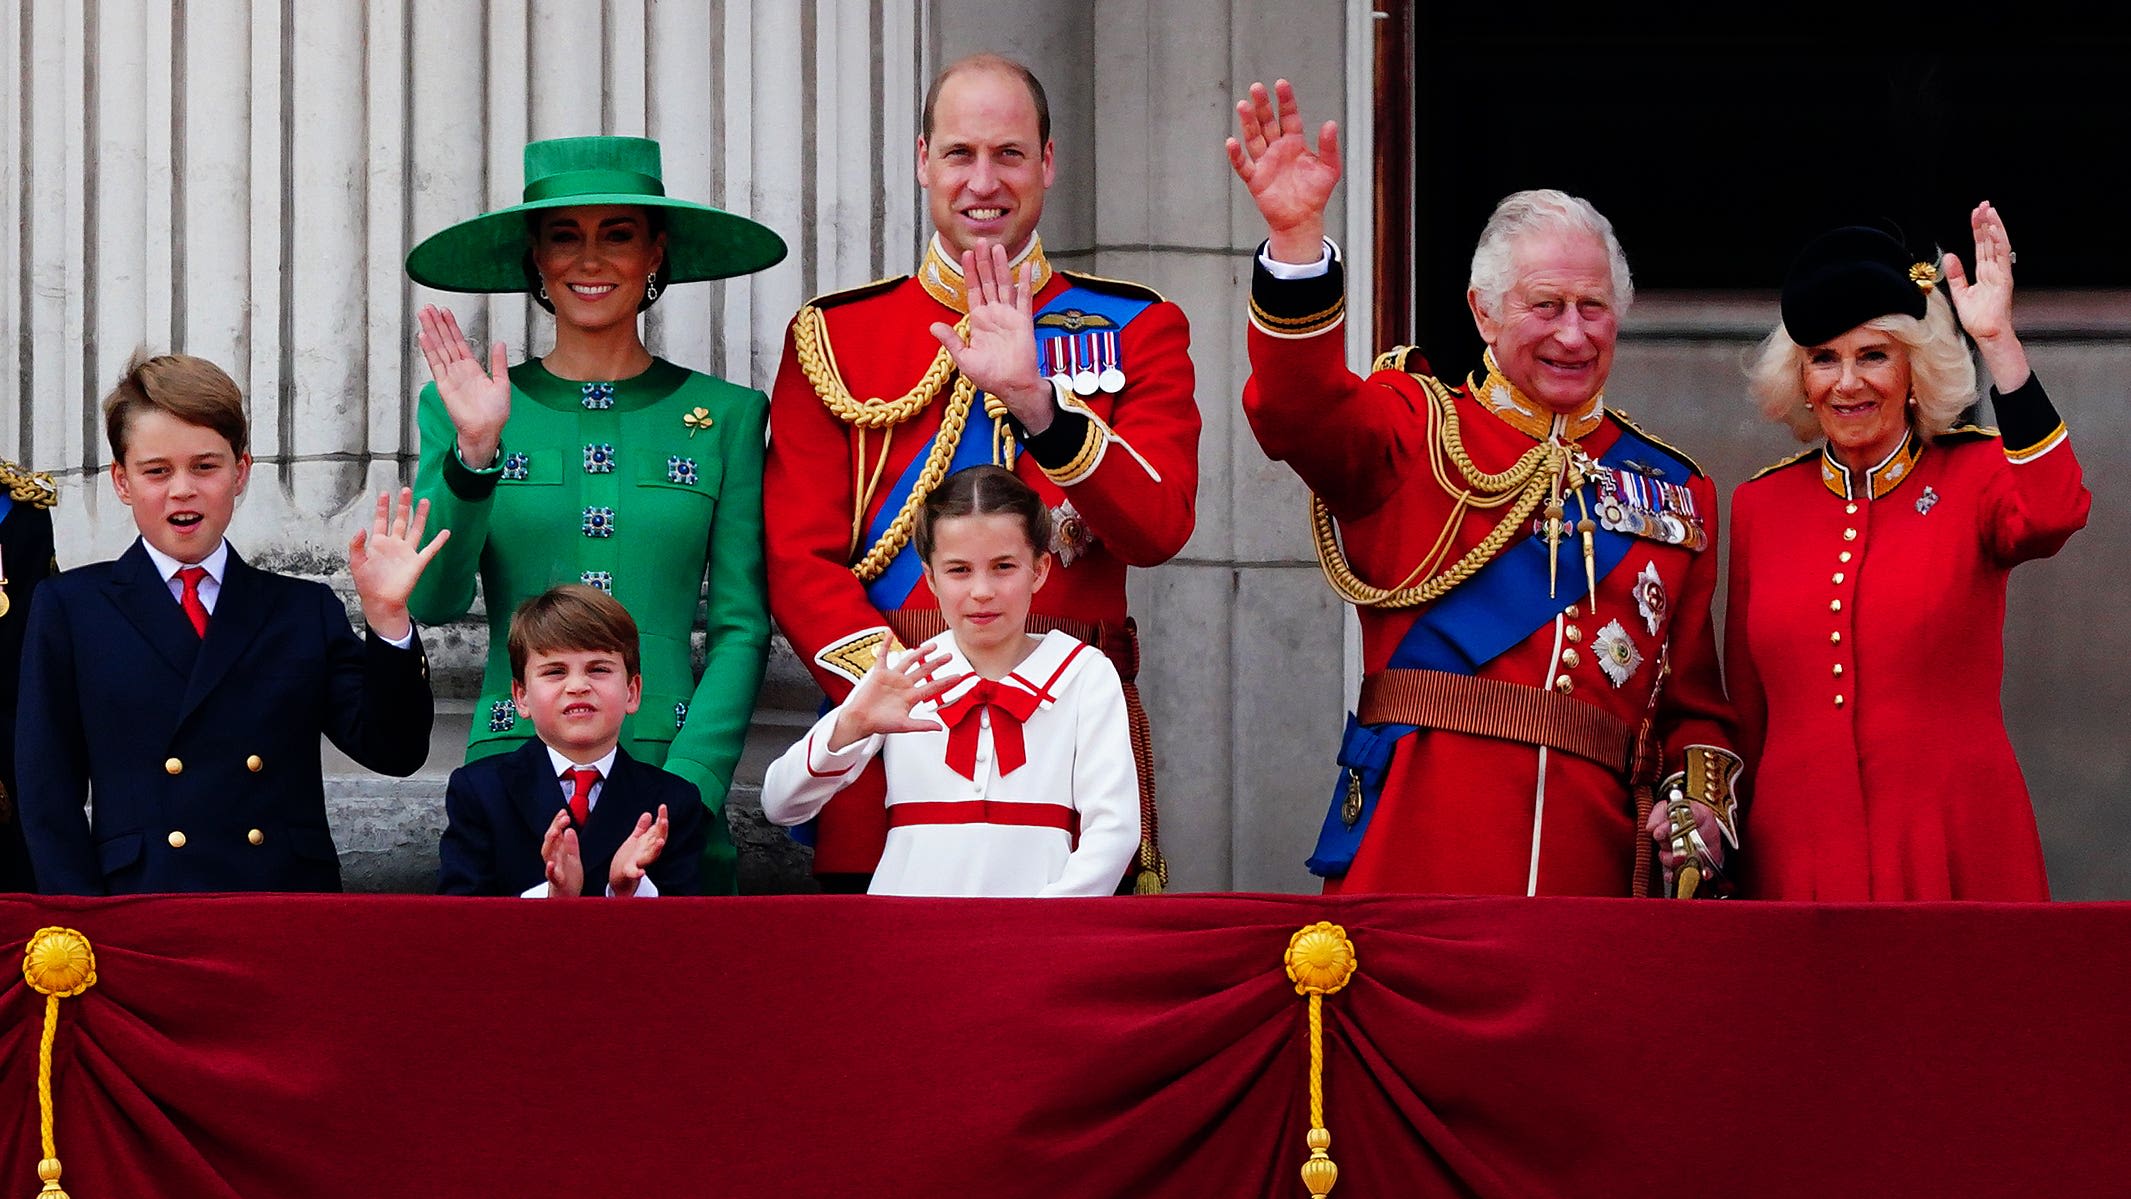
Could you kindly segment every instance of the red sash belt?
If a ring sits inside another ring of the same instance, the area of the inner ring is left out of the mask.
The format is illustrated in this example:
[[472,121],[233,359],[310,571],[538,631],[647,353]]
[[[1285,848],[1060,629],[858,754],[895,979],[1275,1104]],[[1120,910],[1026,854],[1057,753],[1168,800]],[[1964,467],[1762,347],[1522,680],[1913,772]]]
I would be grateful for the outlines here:
[[889,804],[886,809],[889,828],[923,825],[985,824],[1053,828],[1078,836],[1079,812],[1061,804],[970,800],[904,802]]

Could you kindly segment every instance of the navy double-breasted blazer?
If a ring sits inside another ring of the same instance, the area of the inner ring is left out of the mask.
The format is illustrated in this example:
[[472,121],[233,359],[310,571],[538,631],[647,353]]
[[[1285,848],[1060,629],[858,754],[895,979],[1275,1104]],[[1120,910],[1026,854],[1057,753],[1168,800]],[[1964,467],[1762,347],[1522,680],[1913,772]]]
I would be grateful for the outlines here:
[[17,735],[19,806],[39,887],[45,893],[104,894],[187,891],[336,891],[341,879],[323,799],[320,735],[373,771],[411,775],[427,757],[433,709],[422,646],[397,649],[374,635],[355,637],[340,599],[326,585],[251,568],[232,548],[206,637],[197,635],[138,540],[120,559],[63,572],[39,586],[26,634]]
[[[454,771],[446,789],[447,826],[440,843],[440,894],[517,896],[547,879],[540,848],[547,829],[565,802],[546,745],[536,736],[508,754],[478,759]],[[646,872],[662,895],[693,896],[701,893],[701,861],[710,813],[702,804],[695,784],[631,757],[624,748],[617,755],[578,841],[587,894],[603,892],[613,857],[642,815],[668,806],[669,839],[658,860]]]

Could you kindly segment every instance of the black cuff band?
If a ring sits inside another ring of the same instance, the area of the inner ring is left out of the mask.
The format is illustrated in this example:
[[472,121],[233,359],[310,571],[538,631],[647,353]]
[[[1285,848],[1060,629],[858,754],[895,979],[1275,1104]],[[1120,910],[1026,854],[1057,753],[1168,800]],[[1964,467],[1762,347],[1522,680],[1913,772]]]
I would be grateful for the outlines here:
[[[443,465],[443,477],[451,492],[459,499],[472,502],[486,500],[492,496],[501,477],[500,470],[475,471],[464,463],[455,445],[446,450]],[[500,446],[497,451],[498,460],[503,456]]]
[[2043,446],[2062,426],[2061,419],[2035,374],[2031,371],[2028,380],[2010,393],[2000,394],[1994,386],[1991,393],[1993,409],[2001,432],[2003,446],[2008,454],[2019,454]]

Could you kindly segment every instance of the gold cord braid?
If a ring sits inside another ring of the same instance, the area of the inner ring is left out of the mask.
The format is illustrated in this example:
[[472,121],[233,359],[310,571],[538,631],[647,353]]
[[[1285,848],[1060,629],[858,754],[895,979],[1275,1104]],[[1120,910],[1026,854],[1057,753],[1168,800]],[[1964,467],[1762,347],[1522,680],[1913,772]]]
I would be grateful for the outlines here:
[[908,542],[914,530],[916,518],[931,490],[939,485],[947,474],[974,402],[975,386],[966,378],[958,378],[942,416],[940,426],[920,475],[898,513],[881,537],[851,569],[859,582],[870,582],[879,577]]
[[1331,1139],[1324,1116],[1322,1008],[1324,998],[1343,989],[1359,968],[1355,946],[1341,926],[1320,921],[1295,932],[1283,957],[1285,972],[1298,994],[1306,996],[1309,1034],[1309,1077],[1310,1126],[1305,1139],[1310,1155],[1299,1171],[1312,1199],[1324,1199],[1337,1182],[1339,1170],[1328,1154]]
[[[1431,467],[1438,480],[1457,502],[1436,547],[1402,585],[1389,589],[1372,586],[1360,578],[1343,552],[1332,515],[1320,496],[1311,494],[1311,518],[1320,566],[1329,585],[1347,602],[1360,606],[1389,609],[1411,608],[1434,601],[1471,577],[1505,547],[1548,496],[1553,482],[1569,462],[1570,448],[1552,440],[1537,443],[1505,471],[1490,474],[1479,470],[1465,449],[1451,393],[1437,379],[1416,375],[1429,397]],[[1455,535],[1454,526],[1470,507],[1493,508],[1508,502],[1511,509],[1479,543],[1440,573],[1432,570]],[[1453,488],[1443,470],[1437,447],[1457,469],[1466,489]]]
[[[839,420],[860,430],[894,428],[919,413],[937,397],[955,371],[952,357],[943,345],[920,380],[909,392],[891,401],[860,402],[842,381],[821,308],[810,304],[802,307],[794,324],[795,355],[811,387]],[[968,379],[957,377],[921,474],[898,513],[880,538],[851,569],[857,580],[868,583],[879,577],[912,537],[917,515],[931,490],[946,477],[974,402],[975,387]],[[1010,432],[1002,444],[995,430],[994,456],[1011,466],[1014,449]],[[862,496],[854,515],[854,544],[866,501]],[[968,320],[966,315],[954,328],[967,341]],[[987,396],[987,412],[995,401]]]
[[62,1000],[79,996],[95,985],[97,977],[93,947],[82,933],[68,928],[53,926],[38,930],[25,946],[22,972],[28,987],[46,996],[42,1031],[39,1041],[37,1084],[41,1157],[38,1166],[41,1199],[68,1199],[61,1186],[62,1166],[57,1153],[56,1126],[52,1087],[53,1053]]
[[[905,422],[929,405],[939,394],[954,371],[953,359],[944,346],[940,349],[922,377],[910,391],[891,401],[860,402],[847,388],[836,365],[822,310],[811,304],[801,308],[794,326],[795,353],[812,389],[841,421],[862,428],[886,428]],[[956,331],[966,339],[968,322],[966,317],[956,325]]]

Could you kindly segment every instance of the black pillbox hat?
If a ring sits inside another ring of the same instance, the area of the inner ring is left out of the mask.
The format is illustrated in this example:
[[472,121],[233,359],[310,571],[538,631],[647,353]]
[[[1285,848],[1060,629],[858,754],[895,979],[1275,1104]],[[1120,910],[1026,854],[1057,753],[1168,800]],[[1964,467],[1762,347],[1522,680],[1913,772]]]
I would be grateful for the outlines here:
[[1922,319],[1926,312],[1926,294],[1938,279],[1936,268],[1910,254],[1897,239],[1877,228],[1853,226],[1836,229],[1818,236],[1802,250],[1786,277],[1781,296],[1781,320],[1791,340],[1802,346],[1821,345],[1874,318],[1899,313]]

